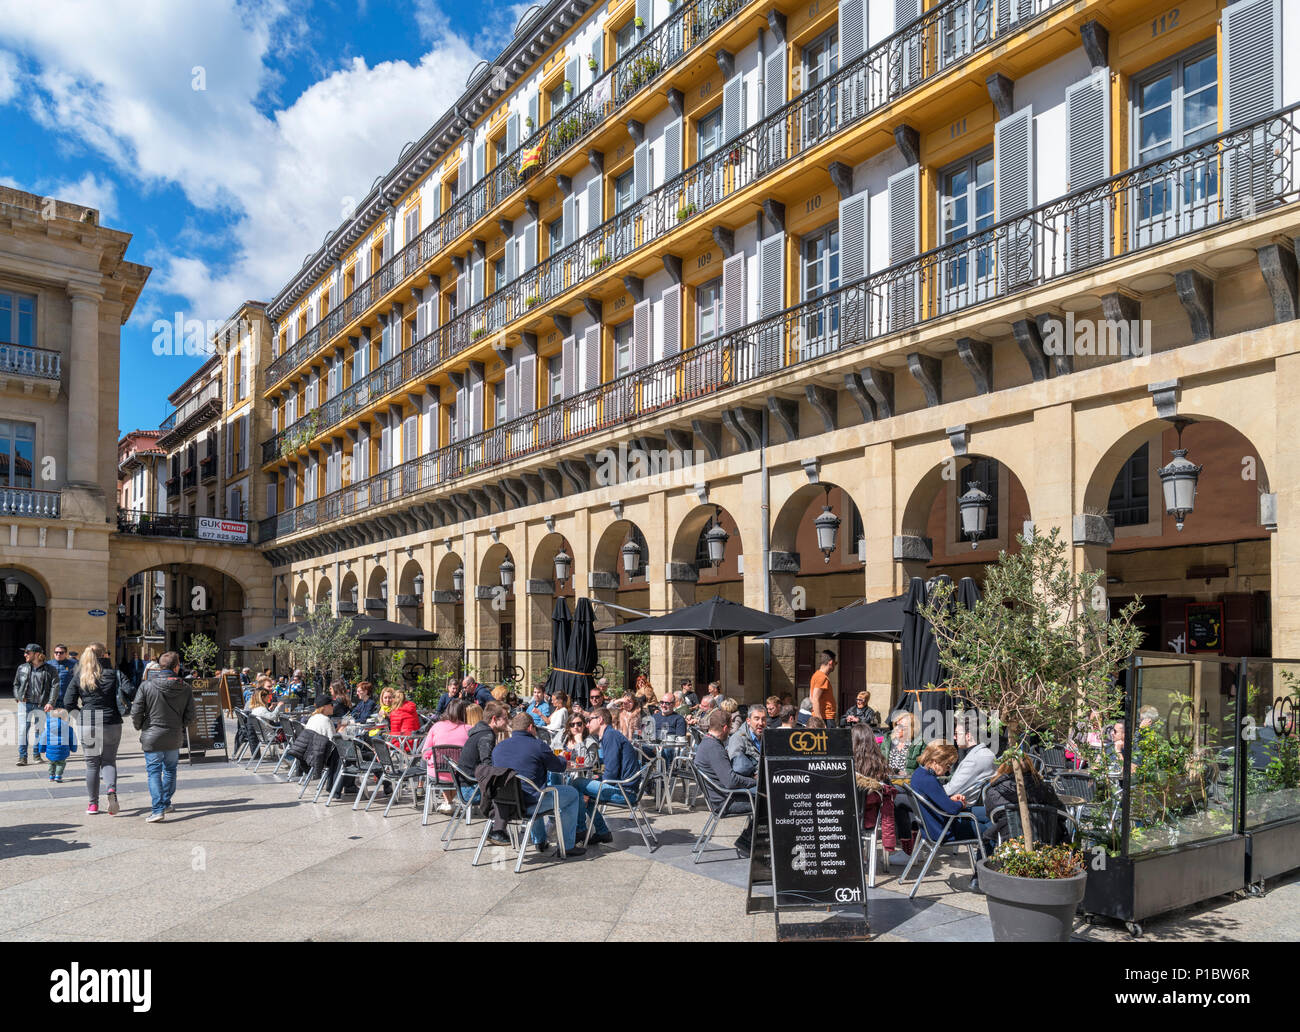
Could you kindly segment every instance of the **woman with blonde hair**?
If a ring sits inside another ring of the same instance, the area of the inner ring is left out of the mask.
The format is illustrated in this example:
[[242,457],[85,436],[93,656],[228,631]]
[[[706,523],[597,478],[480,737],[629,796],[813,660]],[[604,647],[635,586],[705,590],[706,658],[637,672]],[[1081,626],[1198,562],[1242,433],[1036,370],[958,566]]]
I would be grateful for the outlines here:
[[268,707],[271,700],[270,691],[263,687],[259,687],[254,690],[249,702],[248,711],[250,715],[272,724],[277,723],[284,706],[283,700],[277,704],[273,710]]
[[108,650],[104,643],[92,642],[83,649],[68,686],[64,702],[67,711],[81,710],[80,731],[86,762],[86,781],[89,800],[87,814],[97,814],[101,779],[106,790],[108,811],[113,816],[120,810],[116,790],[116,760],[122,734],[123,708],[129,710],[132,692],[130,682],[124,675],[107,664]]
[[897,776],[911,773],[917,769],[924,743],[920,736],[916,734],[916,717],[910,712],[902,712],[895,717],[889,740],[888,759],[891,773]]

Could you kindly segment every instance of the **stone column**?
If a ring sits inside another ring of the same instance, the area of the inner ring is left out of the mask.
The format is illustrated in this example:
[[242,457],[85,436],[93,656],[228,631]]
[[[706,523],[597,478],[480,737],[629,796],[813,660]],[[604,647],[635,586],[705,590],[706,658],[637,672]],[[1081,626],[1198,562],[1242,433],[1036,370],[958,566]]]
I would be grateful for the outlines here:
[[99,305],[104,293],[92,285],[73,283],[67,289],[71,304],[71,318],[68,372],[68,445],[66,483],[74,492],[91,496],[73,504],[71,513],[65,501],[64,517],[89,517],[96,514],[76,511],[97,501],[100,519],[105,502],[99,476],[97,456],[100,448],[100,386]]
[[[1272,624],[1272,655],[1289,659],[1300,655],[1300,527],[1297,522],[1297,514],[1300,510],[1300,455],[1294,447],[1280,446],[1275,449],[1273,468],[1267,469],[1270,491],[1275,493],[1276,515],[1276,530],[1270,542],[1270,585]],[[1300,398],[1300,355],[1292,354],[1276,359],[1276,396],[1279,400]],[[1278,403],[1277,408],[1277,442],[1290,442],[1294,432],[1294,405]]]

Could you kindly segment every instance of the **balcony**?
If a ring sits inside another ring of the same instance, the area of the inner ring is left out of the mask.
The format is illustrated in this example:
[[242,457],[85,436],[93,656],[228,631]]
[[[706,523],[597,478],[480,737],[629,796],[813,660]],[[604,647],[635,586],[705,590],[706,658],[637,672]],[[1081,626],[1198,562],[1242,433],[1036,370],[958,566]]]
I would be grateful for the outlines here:
[[37,490],[28,488],[0,487],[0,516],[43,519],[58,519],[60,514],[60,495],[58,491]]
[[51,399],[57,396],[61,383],[61,356],[60,352],[8,343],[0,343],[0,391],[17,390],[25,395],[45,391]]
[[937,249],[606,383],[262,521],[262,540],[318,527],[394,501],[443,490],[456,481],[521,460],[553,454],[558,448],[655,413],[671,415],[674,408],[841,353],[856,353],[889,337],[1101,267],[1110,262],[1261,216],[1300,199],[1300,108],[1298,104],[1263,120],[1118,175]]
[[204,457],[200,462],[199,469],[200,479],[204,482],[214,479],[217,475],[217,456],[215,454]]
[[[264,389],[273,386],[310,357],[319,348],[363,316],[390,291],[414,275],[478,223],[508,201],[519,188],[591,136],[630,101],[678,67],[746,7],[748,0],[693,0],[680,6],[595,82],[531,134],[411,242],[354,289],[327,313],[323,320],[269,365],[264,375]],[[524,152],[534,149],[546,133],[541,169],[526,176],[520,172]]]
[[169,500],[180,496],[181,491],[179,475],[168,478],[165,482],[166,495]]
[[[356,411],[521,319],[537,316],[548,304],[591,288],[593,277],[616,275],[613,266],[646,253],[683,227],[699,225],[701,214],[718,208],[804,158],[809,150],[822,146],[826,151],[850,130],[922,86],[951,71],[956,64],[1025,30],[1025,20],[1003,25],[984,17],[971,32],[952,36],[939,31],[954,11],[969,11],[970,0],[951,0],[876,45],[823,83],[803,93],[740,134],[715,152],[432,332],[323,405],[263,443],[263,464],[274,461],[286,447],[301,446]],[[1065,4],[1065,0],[1035,0],[1037,14]],[[302,433],[313,419],[318,421],[305,439]]]
[[118,533],[144,537],[183,538],[211,542],[248,543],[248,524],[242,521],[226,520],[189,514],[137,512],[118,509],[117,527]]
[[157,441],[159,448],[172,449],[194,434],[197,430],[219,416],[221,412],[221,389],[219,381],[213,381],[205,386],[197,395],[188,399],[164,419],[160,426],[161,434]]
[[181,476],[182,484],[182,491],[189,491],[197,488],[197,468],[192,466],[182,470]]

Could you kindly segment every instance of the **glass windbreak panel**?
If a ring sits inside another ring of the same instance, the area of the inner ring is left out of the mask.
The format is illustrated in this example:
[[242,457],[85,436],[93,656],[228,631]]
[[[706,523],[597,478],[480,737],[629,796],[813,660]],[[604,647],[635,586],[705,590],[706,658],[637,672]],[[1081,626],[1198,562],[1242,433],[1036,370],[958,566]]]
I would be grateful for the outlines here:
[[1228,835],[1234,832],[1234,759],[1236,755],[1235,716],[1238,661],[1139,655],[1134,673],[1134,724],[1131,764],[1127,779],[1129,832],[1128,855],[1133,856]]
[[1300,666],[1267,660],[1246,660],[1246,705],[1242,731],[1242,752],[1246,783],[1246,802],[1245,823],[1247,829],[1287,818],[1300,817]]

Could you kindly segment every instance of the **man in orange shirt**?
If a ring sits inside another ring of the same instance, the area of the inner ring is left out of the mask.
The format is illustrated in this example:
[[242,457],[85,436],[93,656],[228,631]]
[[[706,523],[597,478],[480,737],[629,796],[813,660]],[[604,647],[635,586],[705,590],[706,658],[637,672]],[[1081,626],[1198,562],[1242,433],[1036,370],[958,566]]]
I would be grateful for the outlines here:
[[810,689],[812,705],[812,712],[823,719],[828,727],[835,727],[836,705],[835,698],[828,675],[836,666],[836,654],[829,650],[825,650],[821,653],[822,663],[812,676],[810,682]]

